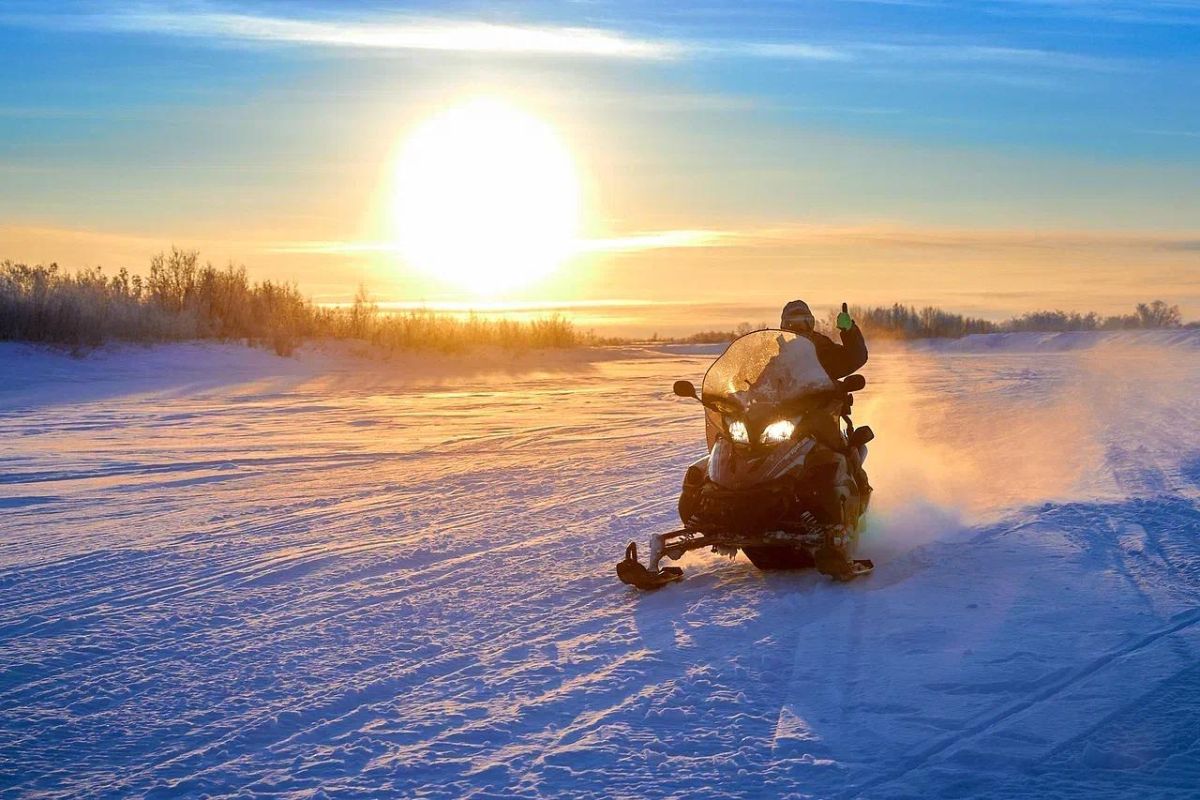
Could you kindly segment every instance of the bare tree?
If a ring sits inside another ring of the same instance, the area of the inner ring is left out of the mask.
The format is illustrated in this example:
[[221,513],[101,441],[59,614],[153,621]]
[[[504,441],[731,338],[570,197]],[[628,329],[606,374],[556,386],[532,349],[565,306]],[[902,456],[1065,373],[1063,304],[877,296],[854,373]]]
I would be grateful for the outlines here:
[[1177,305],[1169,306],[1162,300],[1156,300],[1148,304],[1143,303],[1137,304],[1137,312],[1138,326],[1142,328],[1175,328],[1180,327],[1182,323],[1180,310]]

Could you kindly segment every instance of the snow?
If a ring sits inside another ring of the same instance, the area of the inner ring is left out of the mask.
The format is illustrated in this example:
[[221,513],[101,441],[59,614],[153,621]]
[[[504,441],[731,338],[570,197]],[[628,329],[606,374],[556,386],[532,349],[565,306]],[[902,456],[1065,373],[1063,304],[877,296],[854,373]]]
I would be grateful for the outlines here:
[[908,343],[908,349],[966,353],[977,352],[1050,352],[1112,347],[1200,348],[1200,330],[1193,328],[1182,329],[1122,331],[1080,331],[1053,333],[1040,333],[1030,332],[970,335],[957,339],[929,339]]
[[676,491],[684,469],[703,447],[703,420],[695,405],[670,394],[673,379],[699,380],[713,354],[664,346],[517,356],[373,358],[340,350],[306,351],[291,360],[235,346],[189,345],[103,350],[84,359],[24,346],[0,345],[0,797],[779,797],[1195,797],[1200,778],[1200,363],[1196,331],[1162,335],[1014,335],[889,350],[872,355],[855,417],[878,432],[867,464],[877,489],[863,551],[878,563],[874,575],[842,586],[808,573],[759,573],[745,560],[693,553],[684,559],[686,580],[649,595],[618,584],[612,569],[627,541],[674,527]]

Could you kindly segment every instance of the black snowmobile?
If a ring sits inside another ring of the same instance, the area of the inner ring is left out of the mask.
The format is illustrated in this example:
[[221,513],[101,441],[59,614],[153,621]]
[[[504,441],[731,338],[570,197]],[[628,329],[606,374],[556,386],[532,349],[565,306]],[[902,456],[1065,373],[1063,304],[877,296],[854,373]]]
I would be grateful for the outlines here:
[[678,507],[683,529],[651,536],[648,566],[639,563],[636,543],[630,543],[616,571],[621,581],[641,589],[654,589],[682,578],[682,568],[658,566],[663,556],[677,561],[685,552],[705,547],[732,556],[740,549],[757,568],[765,570],[815,568],[837,580],[849,580],[872,570],[872,561],[853,559],[862,518],[872,492],[862,465],[866,445],[874,436],[869,426],[855,428],[849,416],[855,392],[866,386],[861,374],[834,381],[821,366],[811,340],[783,330],[761,330],[736,339],[706,372],[700,395],[689,381],[676,381],[674,394],[699,400],[705,409],[710,453],[690,466],[685,475]]

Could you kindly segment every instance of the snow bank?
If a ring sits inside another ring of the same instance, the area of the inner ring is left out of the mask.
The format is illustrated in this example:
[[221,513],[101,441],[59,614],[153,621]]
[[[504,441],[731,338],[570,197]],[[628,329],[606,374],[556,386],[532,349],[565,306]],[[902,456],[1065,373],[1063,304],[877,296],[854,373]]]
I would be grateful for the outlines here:
[[1063,352],[1110,346],[1126,346],[1152,348],[1185,349],[1200,348],[1200,328],[1172,330],[1116,331],[1088,331],[1053,333],[1028,332],[969,335],[960,339],[926,339],[906,343],[909,350],[944,353]]

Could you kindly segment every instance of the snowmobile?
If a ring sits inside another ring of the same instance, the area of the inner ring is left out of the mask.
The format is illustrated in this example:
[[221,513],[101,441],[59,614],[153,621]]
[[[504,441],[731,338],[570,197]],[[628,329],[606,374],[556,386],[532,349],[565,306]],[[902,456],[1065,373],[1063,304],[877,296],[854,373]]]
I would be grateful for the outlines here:
[[854,427],[850,415],[854,393],[866,385],[861,374],[834,381],[823,369],[811,340],[787,331],[771,329],[750,333],[735,340],[706,372],[699,394],[690,381],[676,381],[674,395],[699,400],[705,410],[709,452],[686,469],[678,509],[683,528],[651,537],[648,565],[639,562],[636,542],[630,542],[616,572],[621,581],[641,589],[655,589],[683,578],[682,568],[659,565],[664,557],[677,561],[688,551],[705,548],[733,557],[739,549],[760,570],[815,568],[837,580],[847,581],[873,570],[871,560],[853,558],[861,523],[872,492],[862,465],[866,444],[875,437],[869,426]]

